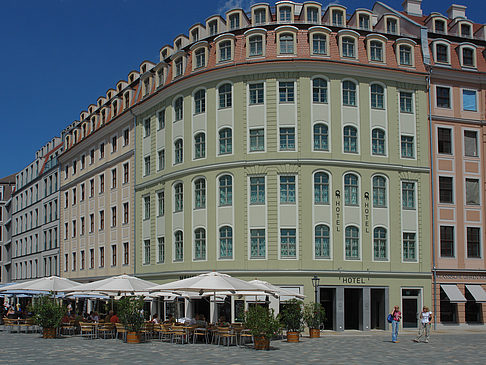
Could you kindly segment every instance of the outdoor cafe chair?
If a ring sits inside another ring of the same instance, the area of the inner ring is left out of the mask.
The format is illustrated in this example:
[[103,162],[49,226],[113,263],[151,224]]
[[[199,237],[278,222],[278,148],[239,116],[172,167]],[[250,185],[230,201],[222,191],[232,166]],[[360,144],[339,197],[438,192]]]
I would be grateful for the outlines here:
[[144,337],[144,339],[151,338],[154,331],[154,323],[152,322],[145,322],[143,327],[142,328],[141,332]]
[[198,337],[203,337],[206,344],[208,344],[209,338],[209,334],[207,329],[205,328],[195,328],[194,332],[193,333],[193,343],[196,343]]
[[83,336],[87,337],[91,339],[95,338],[96,334],[95,332],[95,328],[93,324],[88,322],[80,322],[81,334],[81,336]]
[[187,334],[183,326],[172,326],[171,329],[171,342],[174,343],[174,340],[177,344],[177,340],[180,339],[182,345],[183,343],[184,345],[184,341],[187,341]]
[[116,328],[116,334],[117,338],[119,338],[121,334],[123,341],[126,341],[127,332],[128,332],[125,328],[123,324],[119,323],[117,323],[115,324]]
[[249,329],[242,329],[242,330],[240,333],[240,346],[242,346],[246,344],[246,340],[249,339],[253,342],[253,336],[250,331]]
[[170,324],[162,323],[164,324],[160,324],[160,326],[157,332],[158,332],[158,336],[162,341],[167,340],[172,340],[172,333]]
[[11,333],[15,325],[15,320],[8,318],[4,318],[4,325],[8,332]]
[[218,341],[218,345],[222,342],[224,346],[225,340],[227,345],[228,347],[229,345],[231,340],[236,346],[236,335],[232,328],[226,327],[218,327],[218,333],[217,331]]
[[108,323],[110,322],[106,323],[100,324],[100,328],[98,330],[99,335],[104,337],[102,338],[106,339],[108,335],[110,338],[114,338],[115,334],[115,327],[113,323]]
[[76,331],[75,321],[73,320],[70,321],[65,323],[62,323],[61,326],[61,334],[67,334],[74,335]]

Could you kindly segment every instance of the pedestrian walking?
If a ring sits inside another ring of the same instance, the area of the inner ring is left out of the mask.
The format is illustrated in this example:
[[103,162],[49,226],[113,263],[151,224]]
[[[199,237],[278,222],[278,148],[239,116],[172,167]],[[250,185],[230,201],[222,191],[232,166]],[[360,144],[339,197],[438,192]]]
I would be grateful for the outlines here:
[[392,341],[393,343],[397,343],[399,342],[397,338],[398,336],[398,331],[399,325],[402,315],[399,309],[399,305],[395,305],[392,314]]
[[419,328],[418,337],[413,340],[415,342],[420,342],[421,337],[425,337],[425,343],[429,343],[430,330],[432,317],[432,313],[427,306],[424,306],[422,311],[420,315],[420,321]]

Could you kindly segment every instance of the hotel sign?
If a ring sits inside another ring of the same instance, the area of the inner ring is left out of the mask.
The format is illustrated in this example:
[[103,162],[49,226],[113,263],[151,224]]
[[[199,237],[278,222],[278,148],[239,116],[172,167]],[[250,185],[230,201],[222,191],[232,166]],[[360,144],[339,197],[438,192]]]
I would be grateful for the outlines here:
[[[342,198],[340,190],[335,190],[335,201],[334,205],[335,215],[335,223],[336,231],[339,232],[343,229],[341,228],[342,224]],[[370,218],[370,192],[364,192],[364,212],[363,216],[364,222],[363,221],[364,227],[364,232],[369,234]]]

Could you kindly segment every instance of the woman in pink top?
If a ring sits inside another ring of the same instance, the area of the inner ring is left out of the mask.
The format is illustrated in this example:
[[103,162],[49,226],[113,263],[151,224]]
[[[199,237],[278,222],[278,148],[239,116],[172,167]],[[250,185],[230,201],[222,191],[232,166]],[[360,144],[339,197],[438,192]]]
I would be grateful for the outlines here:
[[399,306],[395,304],[392,314],[393,318],[392,323],[392,342],[394,343],[398,343],[399,341],[397,340],[398,334],[399,323],[401,319],[402,315],[400,311],[399,310]]

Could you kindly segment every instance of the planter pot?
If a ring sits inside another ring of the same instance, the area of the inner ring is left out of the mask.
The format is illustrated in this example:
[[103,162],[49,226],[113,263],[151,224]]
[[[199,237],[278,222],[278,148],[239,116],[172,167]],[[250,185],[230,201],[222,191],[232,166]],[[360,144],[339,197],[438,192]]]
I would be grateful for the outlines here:
[[255,336],[254,339],[254,348],[257,350],[269,350],[270,339],[269,341],[269,339],[265,337],[261,337]]
[[320,331],[319,329],[315,329],[311,328],[309,329],[310,337],[311,338],[319,338],[320,336]]
[[287,332],[287,342],[291,342],[296,343],[294,342],[299,342],[299,332],[289,332],[291,331]]
[[43,338],[52,339],[56,338],[56,328],[43,328]]
[[128,332],[127,335],[127,343],[140,343],[140,333],[138,332]]

